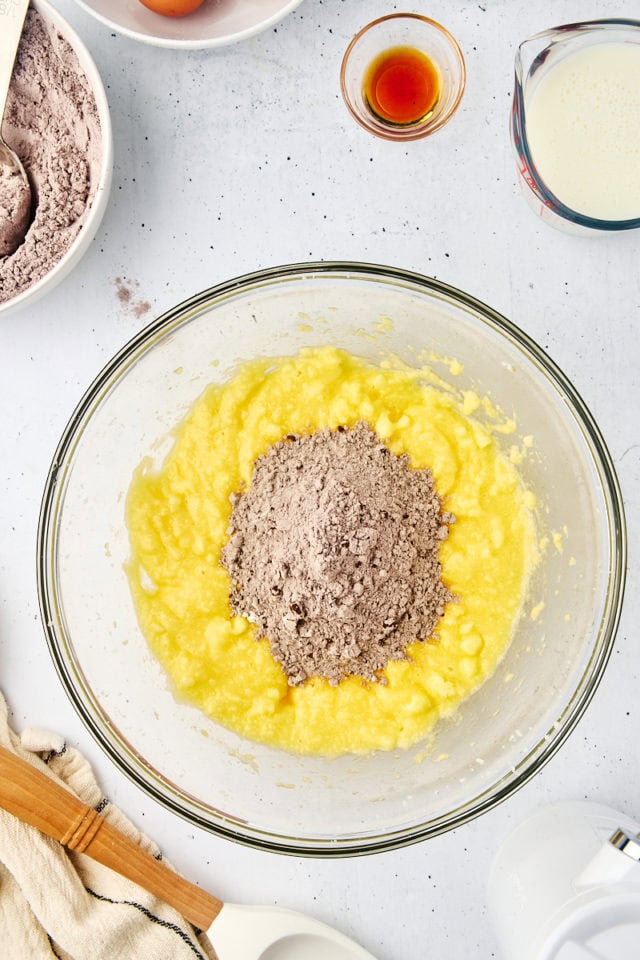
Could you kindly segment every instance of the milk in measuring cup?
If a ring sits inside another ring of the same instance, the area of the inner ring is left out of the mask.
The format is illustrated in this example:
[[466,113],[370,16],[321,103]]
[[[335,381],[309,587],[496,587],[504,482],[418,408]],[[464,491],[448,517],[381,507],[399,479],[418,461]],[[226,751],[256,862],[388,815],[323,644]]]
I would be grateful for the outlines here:
[[575,50],[545,69],[538,71],[539,79],[528,88],[526,102],[526,135],[532,160],[546,186],[561,203],[580,214],[600,220],[619,221],[640,217],[640,43],[601,42]]

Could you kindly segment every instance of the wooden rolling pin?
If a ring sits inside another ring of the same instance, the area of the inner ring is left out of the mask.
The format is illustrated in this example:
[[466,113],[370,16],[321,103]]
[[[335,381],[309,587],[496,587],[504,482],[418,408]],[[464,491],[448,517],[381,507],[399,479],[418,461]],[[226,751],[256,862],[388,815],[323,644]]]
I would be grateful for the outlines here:
[[221,911],[223,903],[210,894],[184,879],[145,851],[91,808],[34,766],[0,746],[0,807],[76,852],[84,854],[132,881],[177,910],[181,915],[201,930],[207,930]]

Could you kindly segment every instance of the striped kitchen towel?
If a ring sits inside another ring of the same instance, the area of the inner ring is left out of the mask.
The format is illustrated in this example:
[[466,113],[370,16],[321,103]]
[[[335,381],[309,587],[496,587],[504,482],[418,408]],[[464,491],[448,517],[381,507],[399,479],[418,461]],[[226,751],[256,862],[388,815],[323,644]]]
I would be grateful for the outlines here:
[[[215,954],[205,937],[200,935],[176,912],[134,884],[81,854],[71,851],[0,809],[0,955],[15,960],[146,960],[215,960]],[[155,857],[161,858],[160,852],[153,842],[139,832],[127,818],[103,796],[87,761],[58,735],[35,729],[25,730],[20,737],[9,726],[6,703],[0,693],[0,743],[49,773]]]

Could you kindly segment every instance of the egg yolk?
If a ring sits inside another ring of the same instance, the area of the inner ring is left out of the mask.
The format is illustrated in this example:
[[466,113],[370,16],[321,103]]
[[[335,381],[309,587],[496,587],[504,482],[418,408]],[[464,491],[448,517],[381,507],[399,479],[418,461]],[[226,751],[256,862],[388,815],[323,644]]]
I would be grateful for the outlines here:
[[143,5],[154,12],[169,17],[179,17],[187,15],[193,12],[203,4],[204,0],[139,0]]

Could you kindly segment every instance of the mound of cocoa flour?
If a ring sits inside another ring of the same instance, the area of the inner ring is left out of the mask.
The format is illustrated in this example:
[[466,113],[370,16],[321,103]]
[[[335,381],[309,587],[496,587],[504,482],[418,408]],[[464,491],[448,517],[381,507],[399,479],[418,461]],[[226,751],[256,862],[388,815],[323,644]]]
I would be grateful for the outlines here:
[[392,454],[365,422],[352,428],[324,429],[307,436],[290,435],[257,459],[250,488],[234,497],[228,539],[221,558],[232,579],[231,604],[233,611],[257,624],[258,636],[268,638],[275,659],[282,665],[291,686],[299,685],[312,676],[324,676],[334,685],[350,674],[374,681],[388,661],[407,659],[407,644],[432,639],[434,629],[452,595],[442,581],[438,549],[455,517],[443,511],[429,470],[411,470],[407,457]]
[[0,163],[0,257],[6,256],[13,252],[24,237],[24,225],[28,223],[31,201],[30,190],[20,174],[16,168]]
[[13,298],[47,274],[65,254],[81,229],[95,192],[101,167],[101,130],[95,98],[75,53],[67,41],[34,10],[29,9],[13,72],[2,130],[5,139],[22,160],[31,184],[34,213],[33,220],[24,241],[11,256],[0,257],[0,303]]

